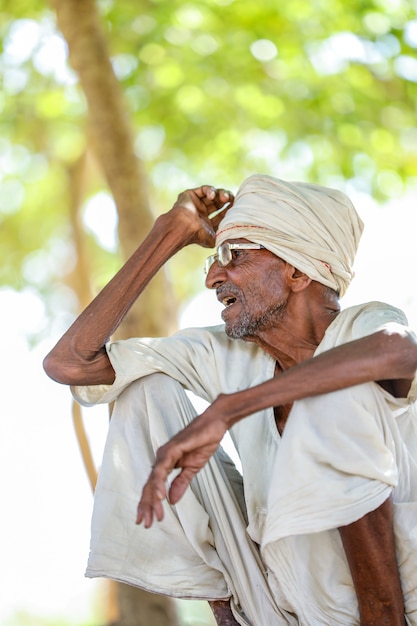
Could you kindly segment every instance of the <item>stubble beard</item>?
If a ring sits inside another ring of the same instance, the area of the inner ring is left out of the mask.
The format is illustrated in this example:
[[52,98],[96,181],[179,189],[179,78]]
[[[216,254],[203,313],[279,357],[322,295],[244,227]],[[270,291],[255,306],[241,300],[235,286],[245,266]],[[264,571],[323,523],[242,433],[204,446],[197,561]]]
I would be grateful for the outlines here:
[[228,337],[235,339],[243,339],[257,336],[261,333],[263,333],[276,327],[279,321],[283,319],[286,308],[286,302],[276,305],[271,305],[267,308],[259,315],[250,315],[247,311],[243,311],[238,320],[231,324],[226,323],[225,331]]

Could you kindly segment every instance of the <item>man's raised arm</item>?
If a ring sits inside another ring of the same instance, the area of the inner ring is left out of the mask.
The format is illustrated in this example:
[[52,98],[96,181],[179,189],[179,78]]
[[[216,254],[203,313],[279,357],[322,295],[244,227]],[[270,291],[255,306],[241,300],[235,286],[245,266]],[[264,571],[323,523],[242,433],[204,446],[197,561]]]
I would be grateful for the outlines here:
[[181,193],[170,211],[157,218],[150,233],[122,268],[75,321],[44,360],[44,367],[47,374],[56,381],[64,384],[77,385],[111,384],[114,380],[115,374],[104,346],[124,318],[129,310],[151,279],[167,260],[184,247],[193,243],[206,247],[214,247],[215,233],[223,214],[208,217],[228,203],[233,203],[233,196],[230,192],[207,185]]

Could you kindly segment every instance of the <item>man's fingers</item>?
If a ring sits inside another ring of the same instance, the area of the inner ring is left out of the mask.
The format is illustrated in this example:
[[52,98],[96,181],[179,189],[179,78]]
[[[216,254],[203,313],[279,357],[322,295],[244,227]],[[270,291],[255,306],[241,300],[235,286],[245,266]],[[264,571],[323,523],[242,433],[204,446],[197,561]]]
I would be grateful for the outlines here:
[[232,203],[234,200],[234,195],[230,190],[222,189],[217,189],[217,192],[219,200],[222,204],[227,203]]
[[220,206],[208,214],[208,218],[210,219],[213,226],[216,231],[218,226],[218,225],[223,218],[228,209],[233,206],[234,200],[234,195],[230,191],[224,190],[218,190],[219,203],[213,203],[216,207]]
[[220,215],[228,209],[231,205],[228,203],[227,203],[221,207],[222,208],[217,209],[209,214],[208,217],[211,221],[212,220]]
[[146,529],[152,525],[154,517],[160,522],[163,518],[163,507],[162,502],[166,497],[165,481],[169,472],[164,469],[157,463],[154,467],[143,489],[140,501],[137,510],[136,524],[143,523]]
[[[155,520],[162,521],[164,516],[163,505],[163,501],[166,497],[166,491],[164,486],[163,491],[156,487],[151,472],[151,475],[144,487],[141,499],[137,508],[136,524],[143,524],[145,528],[150,528]],[[196,469],[186,468],[173,481],[169,491],[169,500],[170,504],[175,504],[181,499],[198,470]]]
[[162,501],[164,499],[157,496],[151,496],[151,499],[147,500],[147,499],[144,500],[143,494],[137,509],[136,524],[142,524],[143,522],[145,528],[149,528],[152,524],[155,517],[159,521],[163,520],[164,515]]
[[204,185],[196,189],[192,190],[197,196],[201,200],[207,205],[213,204],[219,209],[225,204],[233,201],[234,197],[231,191],[221,188],[216,188],[212,186],[208,185]]
[[198,469],[188,468],[184,468],[181,472],[173,481],[170,487],[169,492],[169,500],[170,504],[176,504],[183,496],[185,492],[189,486],[193,477],[198,473]]
[[200,187],[187,190],[179,194],[173,209],[188,212],[187,227],[194,229],[192,243],[196,243],[204,247],[214,247],[216,232],[219,224],[228,208],[233,205],[234,199],[232,192],[221,188],[216,188],[210,185],[203,185]]
[[149,528],[152,524],[155,518],[160,522],[164,517],[162,501],[167,497],[166,486],[166,482],[170,473],[174,468],[182,453],[175,444],[171,441],[158,449],[156,456],[154,465],[147,481],[143,489],[140,501],[137,510],[136,524],[144,523],[145,528]]
[[217,191],[215,187],[210,185],[202,185],[202,186],[194,190],[197,196],[204,201],[205,200],[213,201],[215,199]]
[[217,448],[224,433],[224,429],[221,423],[211,424],[211,428],[203,414],[195,419],[183,430],[178,433],[174,438],[158,449],[152,470],[143,490],[137,511],[137,524],[143,523],[147,529],[151,526],[155,518],[160,522],[163,518],[163,506],[162,501],[167,497],[166,484],[169,475],[174,468],[181,468],[180,472],[172,482],[169,492],[169,502],[174,505],[181,499],[197,472],[205,465]]
[[234,197],[231,191],[223,189],[216,189],[216,194],[212,201],[213,203],[219,210],[230,205],[234,201]]

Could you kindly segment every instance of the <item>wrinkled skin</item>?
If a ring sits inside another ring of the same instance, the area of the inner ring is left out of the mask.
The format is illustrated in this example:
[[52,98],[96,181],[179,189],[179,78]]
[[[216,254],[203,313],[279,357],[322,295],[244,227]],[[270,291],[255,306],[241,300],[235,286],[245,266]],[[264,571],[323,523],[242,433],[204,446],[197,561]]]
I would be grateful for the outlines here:
[[[220,395],[206,411],[157,451],[154,465],[139,502],[136,521],[148,527],[163,517],[162,500],[168,498],[173,505],[181,498],[193,477],[205,464],[217,448],[225,432],[236,422],[257,411],[275,406],[277,427],[282,433],[290,406],[295,400],[373,381],[379,382],[395,396],[405,397],[417,369],[417,348],[412,335],[389,329],[333,349],[316,357],[312,357],[328,326],[340,310],[337,295],[265,250],[251,250],[234,256],[232,262],[223,269],[215,262],[207,277],[207,286],[215,290],[220,300],[227,304],[223,316],[228,334],[257,344],[275,359],[277,376],[263,384],[228,395]],[[153,276],[165,262],[186,245],[214,246],[216,231],[223,215],[218,210],[233,204],[233,193],[206,185],[179,194],[171,210],[157,219],[149,235],[118,273],[78,318],[45,359],[44,366],[47,373],[61,383],[75,385],[111,384],[116,377],[104,346]],[[404,609],[393,535],[392,504],[388,499],[381,507],[340,531],[358,597],[362,626],[404,626]],[[174,467],[181,470],[167,493],[166,481]]]

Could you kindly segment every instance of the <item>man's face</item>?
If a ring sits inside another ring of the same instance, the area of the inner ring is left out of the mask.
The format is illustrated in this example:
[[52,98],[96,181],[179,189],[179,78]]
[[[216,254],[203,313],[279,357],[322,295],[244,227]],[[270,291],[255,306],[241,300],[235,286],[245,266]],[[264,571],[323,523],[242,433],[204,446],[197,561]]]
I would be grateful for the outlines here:
[[[268,250],[260,250],[232,250],[232,260],[224,267],[220,267],[218,262],[213,263],[207,275],[206,282],[207,288],[216,289],[217,299],[224,304],[225,308],[221,314],[225,324],[228,337],[248,339],[261,336],[275,328],[284,315],[289,291],[283,271],[287,264]],[[247,239],[234,239],[230,243],[242,242],[249,243]]]

